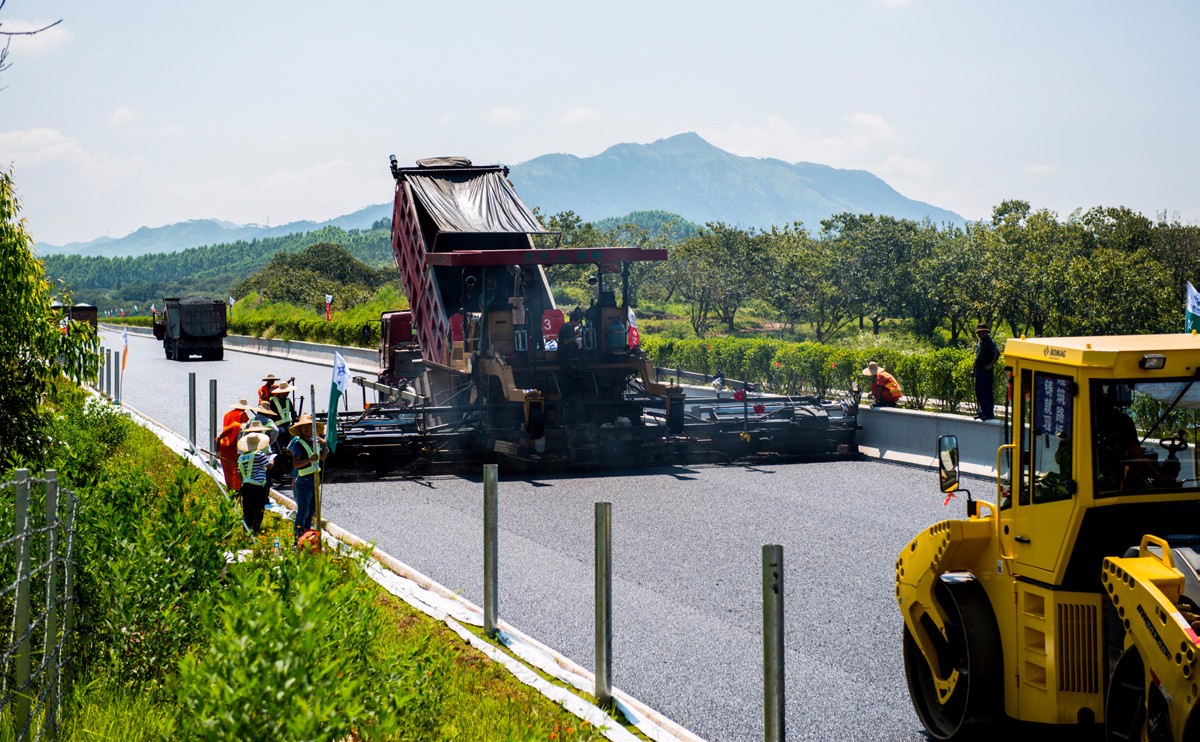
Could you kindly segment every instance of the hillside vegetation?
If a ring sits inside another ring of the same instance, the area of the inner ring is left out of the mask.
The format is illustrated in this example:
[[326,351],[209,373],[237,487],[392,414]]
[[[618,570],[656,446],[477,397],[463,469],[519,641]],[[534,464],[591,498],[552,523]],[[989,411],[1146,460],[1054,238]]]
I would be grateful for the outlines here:
[[263,268],[276,253],[295,253],[317,244],[341,245],[350,255],[372,267],[394,265],[390,244],[390,220],[382,220],[368,230],[344,230],[331,226],[312,232],[267,239],[207,246],[171,253],[158,253],[133,257],[111,258],[53,254],[42,258],[50,279],[60,281],[74,292],[75,300],[95,304],[103,310],[124,310],[131,314],[135,305],[145,308],[167,296],[179,296],[196,293],[217,297],[226,296],[234,286]]

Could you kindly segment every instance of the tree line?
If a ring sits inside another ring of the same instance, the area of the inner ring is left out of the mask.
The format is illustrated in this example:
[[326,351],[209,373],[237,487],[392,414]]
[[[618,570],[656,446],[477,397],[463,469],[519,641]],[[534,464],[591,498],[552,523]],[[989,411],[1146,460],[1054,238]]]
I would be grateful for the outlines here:
[[[749,308],[773,318],[786,333],[825,342],[856,324],[877,334],[885,323],[901,323],[921,338],[941,337],[952,344],[971,340],[977,321],[1007,327],[1011,335],[1094,335],[1181,331],[1186,280],[1196,281],[1200,258],[1200,229],[1160,215],[1155,221],[1124,207],[1099,207],[1074,212],[1065,219],[1020,200],[1008,200],[995,207],[991,219],[958,227],[869,214],[841,214],[823,221],[815,234],[800,223],[758,231],[714,222],[673,246],[667,263],[644,266],[638,285],[643,299],[684,303],[694,335],[703,337],[716,330],[733,333],[737,316]],[[585,244],[602,237],[569,216],[557,215],[550,220],[565,230],[567,244]],[[653,246],[657,238],[645,233],[632,235],[632,243]]]
[[[641,212],[622,221],[585,222],[571,211],[540,217],[545,227],[562,237],[536,237],[538,247],[626,245],[669,248],[669,261],[634,264],[630,284],[633,303],[682,306],[695,336],[734,332],[748,310],[773,322],[783,335],[826,342],[855,327],[879,333],[882,327],[900,325],[918,336],[954,344],[970,341],[976,321],[1006,327],[1011,335],[1077,335],[1179,331],[1186,281],[1200,279],[1200,228],[1160,215],[1153,220],[1125,207],[1098,207],[1073,212],[1066,218],[1016,199],[996,205],[990,219],[959,227],[870,214],[843,213],[822,221],[816,230],[798,222],[763,230],[713,222],[701,227],[664,212]],[[367,265],[394,271],[388,219],[367,230],[346,231],[331,227],[309,233],[130,258],[102,258],[54,255],[45,258],[48,274],[74,289],[77,300],[100,303],[107,299],[142,303],[191,290],[220,295],[262,268],[278,253],[297,253],[316,244],[338,244]],[[560,301],[587,301],[589,266],[553,266],[547,270]],[[267,293],[281,293],[286,288],[278,281]]]

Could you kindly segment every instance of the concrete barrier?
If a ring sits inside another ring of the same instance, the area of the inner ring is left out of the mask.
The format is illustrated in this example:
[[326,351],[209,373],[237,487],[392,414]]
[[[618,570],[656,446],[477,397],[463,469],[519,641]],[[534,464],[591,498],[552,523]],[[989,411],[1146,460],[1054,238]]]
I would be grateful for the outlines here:
[[[334,350],[341,353],[350,369],[360,373],[379,374],[378,351],[374,349],[340,346],[310,342],[260,338],[240,335],[229,335],[224,340],[224,347],[228,350],[251,353],[327,366],[331,366]],[[114,332],[119,332],[127,328],[131,334],[153,336],[152,328],[100,323],[103,329]]]
[[862,428],[858,435],[859,448],[866,455],[886,460],[936,468],[937,462],[935,457],[938,438],[943,435],[954,435],[958,437],[960,466],[964,473],[994,478],[997,448],[1003,444],[1004,428],[1002,419],[982,421],[958,415],[893,408],[876,408],[862,407],[858,419]]

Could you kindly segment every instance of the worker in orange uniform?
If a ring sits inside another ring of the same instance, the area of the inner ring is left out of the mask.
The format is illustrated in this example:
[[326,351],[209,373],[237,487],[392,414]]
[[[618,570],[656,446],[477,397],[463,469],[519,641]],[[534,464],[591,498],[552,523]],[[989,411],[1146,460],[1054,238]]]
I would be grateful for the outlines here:
[[269,402],[273,386],[281,379],[273,374],[269,374],[263,378],[264,384],[258,391],[258,396],[259,402],[265,406],[269,406]]
[[870,407],[895,407],[903,395],[901,387],[896,378],[873,360],[862,372],[863,375],[871,378],[871,385],[868,394],[874,400]]
[[242,398],[223,416],[223,427],[217,438],[217,450],[227,488],[231,491],[240,491],[241,483],[237,468],[238,453],[237,442],[242,425],[249,420],[248,411],[252,409],[247,399]]

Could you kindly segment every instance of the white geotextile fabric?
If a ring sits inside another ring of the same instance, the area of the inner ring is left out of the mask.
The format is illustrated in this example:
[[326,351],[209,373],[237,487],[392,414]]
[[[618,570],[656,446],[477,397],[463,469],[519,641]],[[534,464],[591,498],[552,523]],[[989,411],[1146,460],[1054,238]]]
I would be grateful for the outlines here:
[[452,619],[447,618],[444,622],[466,641],[493,660],[503,665],[520,681],[534,688],[572,713],[590,723],[603,733],[606,738],[620,742],[637,742],[637,737],[627,731],[610,717],[605,711],[562,688],[551,684],[532,670],[472,633]]

